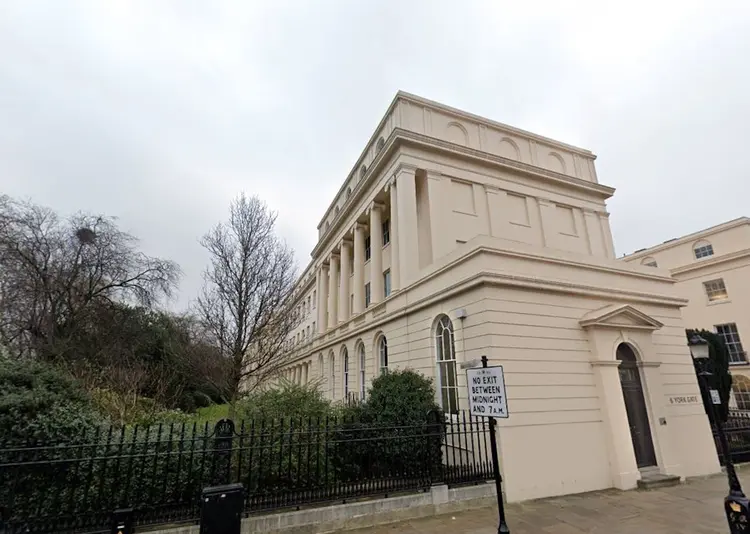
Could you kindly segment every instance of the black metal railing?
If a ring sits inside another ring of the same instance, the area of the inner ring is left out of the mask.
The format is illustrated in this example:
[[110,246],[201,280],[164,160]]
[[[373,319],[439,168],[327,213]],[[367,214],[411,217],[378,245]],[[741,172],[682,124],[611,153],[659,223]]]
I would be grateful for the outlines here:
[[214,425],[163,424],[147,427],[103,428],[92,434],[76,436],[61,443],[0,443],[0,507],[6,532],[93,532],[106,530],[113,510],[133,508],[135,525],[188,522],[195,522],[199,516],[198,496],[203,487],[240,481],[246,489],[245,513],[251,513],[353,499],[368,496],[387,496],[397,492],[426,490],[435,483],[452,485],[481,482],[493,478],[488,436],[489,423],[463,413],[428,417],[425,421],[397,426],[385,426],[352,419],[272,419],[233,423],[225,419]]
[[[738,463],[750,461],[750,412],[741,410],[730,410],[724,428],[733,462]],[[715,425],[712,425],[714,440],[721,465],[725,465],[725,460],[721,451],[718,433]]]

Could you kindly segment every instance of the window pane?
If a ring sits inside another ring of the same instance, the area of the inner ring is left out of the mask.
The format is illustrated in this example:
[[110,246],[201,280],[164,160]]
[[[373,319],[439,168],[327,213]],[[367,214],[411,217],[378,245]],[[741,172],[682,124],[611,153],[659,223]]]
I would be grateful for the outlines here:
[[451,388],[449,391],[450,403],[449,405],[451,413],[458,413],[458,394],[457,396],[458,390],[455,388]]
[[445,412],[449,411],[450,407],[449,393],[447,388],[441,388],[442,396],[442,406]]
[[447,386],[452,387],[456,387],[456,372],[455,361],[449,361],[445,363],[446,368],[447,380]]

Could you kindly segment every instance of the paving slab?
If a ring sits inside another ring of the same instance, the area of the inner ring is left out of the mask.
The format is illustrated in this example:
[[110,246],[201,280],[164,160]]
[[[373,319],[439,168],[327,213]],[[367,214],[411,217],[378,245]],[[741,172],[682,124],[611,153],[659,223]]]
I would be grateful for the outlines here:
[[[726,475],[717,475],[709,477],[692,479],[678,486],[648,490],[617,491],[611,490],[506,505],[506,512],[511,534],[686,534],[723,534],[729,532],[723,510],[723,501],[728,489]],[[358,534],[497,534],[497,508],[492,507],[351,531]],[[746,492],[750,492],[750,465],[739,469],[740,479],[747,482]]]

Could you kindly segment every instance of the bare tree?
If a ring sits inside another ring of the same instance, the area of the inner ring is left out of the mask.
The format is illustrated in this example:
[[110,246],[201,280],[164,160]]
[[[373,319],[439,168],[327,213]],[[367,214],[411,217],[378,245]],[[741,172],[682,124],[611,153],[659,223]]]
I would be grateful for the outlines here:
[[75,356],[76,349],[69,343],[83,324],[90,323],[99,306],[116,302],[151,306],[161,298],[170,295],[178,282],[179,268],[173,262],[147,256],[137,249],[137,240],[131,235],[119,230],[113,218],[79,213],[63,220],[53,210],[2,196],[0,200],[0,342],[16,355],[27,355],[57,360]]
[[242,392],[250,390],[277,372],[285,362],[290,334],[297,325],[299,318],[293,311],[292,303],[296,269],[292,251],[275,233],[276,213],[270,211],[265,203],[256,197],[246,197],[243,193],[230,204],[229,221],[220,223],[202,238],[201,243],[210,254],[210,264],[204,274],[204,286],[195,306],[198,316],[220,354],[230,362],[228,390],[232,404]]

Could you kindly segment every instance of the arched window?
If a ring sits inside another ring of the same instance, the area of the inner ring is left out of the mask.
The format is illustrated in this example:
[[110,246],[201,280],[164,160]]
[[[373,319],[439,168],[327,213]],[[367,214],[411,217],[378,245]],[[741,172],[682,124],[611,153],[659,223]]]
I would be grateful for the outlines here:
[[453,414],[458,412],[458,397],[457,374],[453,326],[449,317],[445,315],[441,315],[437,321],[435,333],[436,351],[440,392],[440,399],[444,412]]
[[345,345],[342,350],[343,374],[343,383],[344,399],[348,399],[349,395],[349,362],[348,351]]
[[331,398],[335,400],[335,357],[332,353],[329,358],[329,370],[330,382]]
[[351,187],[348,187],[347,190],[347,195],[346,193],[347,199],[351,196],[351,191],[352,193]]
[[388,372],[388,351],[387,340],[385,336],[381,336],[378,343],[379,366],[381,375]]
[[364,177],[367,171],[367,169],[366,165],[363,164],[360,169],[360,176],[361,178]]
[[732,390],[737,409],[745,411],[750,410],[750,379],[743,375],[735,374],[732,378]]
[[365,400],[366,383],[365,385],[366,371],[366,357],[364,344],[359,344],[359,381],[360,399]]
[[659,267],[655,258],[649,256],[649,257],[644,258],[641,262],[642,265],[652,267]]
[[708,241],[702,240],[694,244],[693,248],[695,257],[697,259],[708,257],[713,255],[714,253],[712,245]]
[[338,206],[336,206],[335,209],[335,213],[337,216],[340,210],[340,207]]
[[381,151],[384,146],[385,142],[383,138],[384,137],[380,137],[377,142],[376,147],[377,151]]
[[319,354],[318,363],[318,375],[321,380],[324,379],[324,357],[322,353]]

